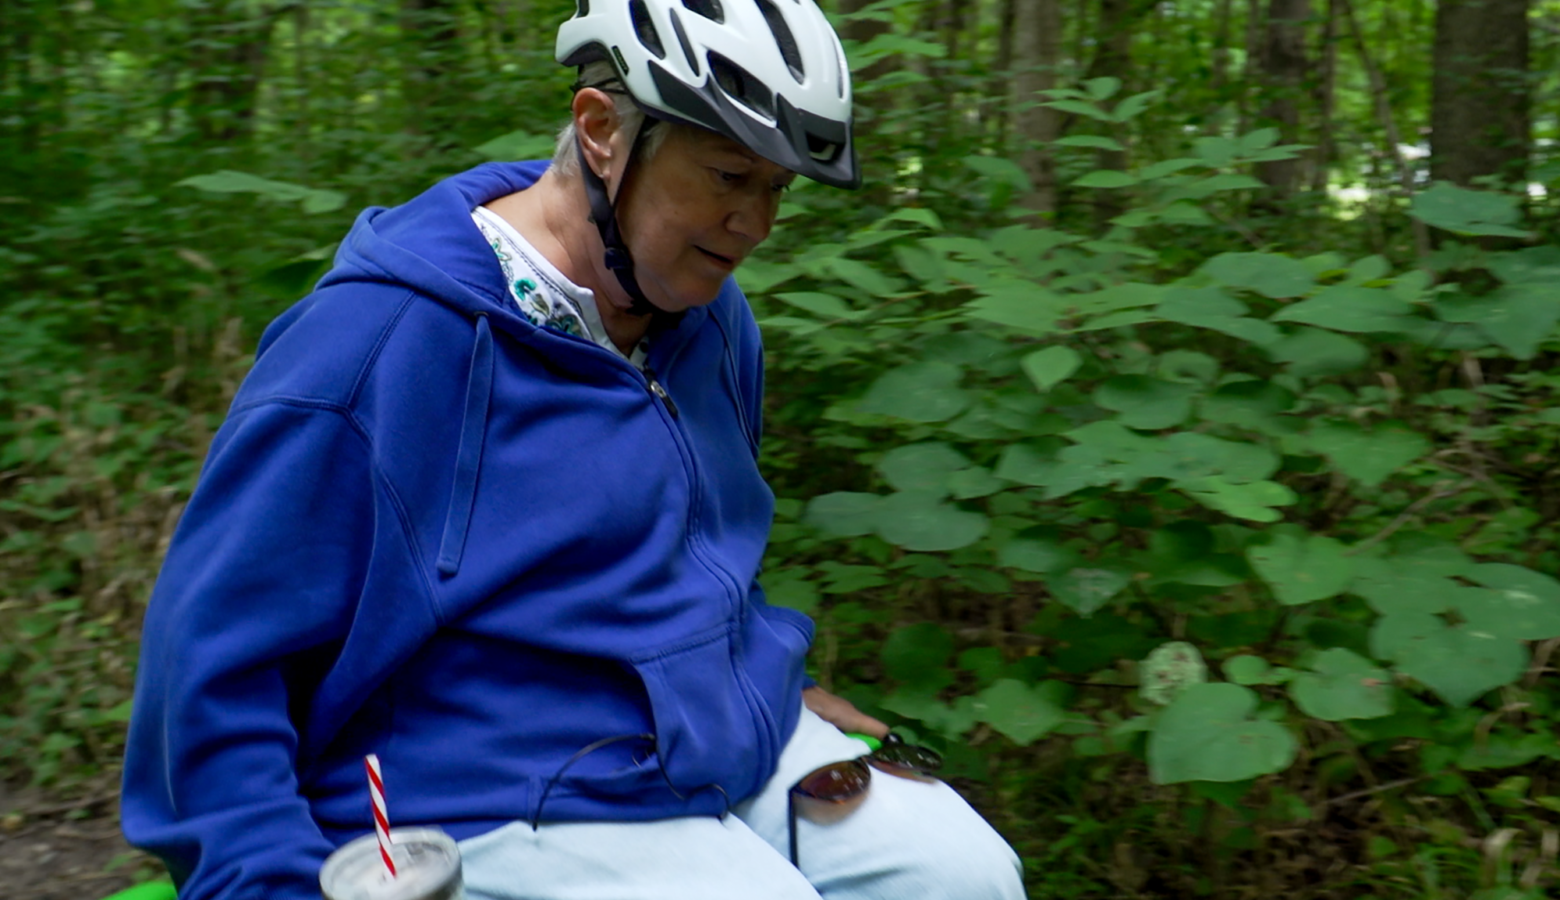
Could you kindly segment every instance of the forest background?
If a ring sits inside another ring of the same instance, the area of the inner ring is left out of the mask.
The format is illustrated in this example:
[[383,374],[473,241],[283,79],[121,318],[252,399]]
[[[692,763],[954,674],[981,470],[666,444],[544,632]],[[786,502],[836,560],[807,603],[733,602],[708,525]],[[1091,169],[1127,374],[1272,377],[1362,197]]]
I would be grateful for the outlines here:
[[[1560,343],[1560,2],[1547,0],[835,0],[857,82],[858,140],[868,183],[855,195],[799,184],[764,252],[738,274],[765,329],[770,371],[764,465],[781,501],[765,581],[772,601],[809,611],[820,624],[813,662],[819,680],[947,754],[950,773],[1025,856],[1033,897],[1541,897],[1560,883],[1560,750],[1552,653],[1560,639],[1559,374],[1549,372]],[[141,617],[166,542],[262,328],[316,279],[359,208],[399,202],[478,161],[544,156],[572,80],[550,57],[568,0],[0,0],[0,774],[9,791],[0,833],[35,836],[82,821],[111,825]],[[154,875],[143,858],[119,855],[54,897]]]

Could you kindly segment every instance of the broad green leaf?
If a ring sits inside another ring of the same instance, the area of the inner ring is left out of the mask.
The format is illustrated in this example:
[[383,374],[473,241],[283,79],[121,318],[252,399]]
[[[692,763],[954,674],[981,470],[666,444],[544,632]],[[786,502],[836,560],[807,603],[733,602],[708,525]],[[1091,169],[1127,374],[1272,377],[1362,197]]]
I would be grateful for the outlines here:
[[920,362],[905,365],[889,371],[876,379],[856,408],[861,411],[917,422],[935,422],[946,421],[965,409],[970,403],[970,395],[958,386],[962,373],[958,367],[942,362]]
[[1091,567],[1075,567],[1047,581],[1047,586],[1056,598],[1081,615],[1088,616],[1099,609],[1124,589],[1131,582],[1131,575],[1116,568]]
[[523,160],[550,158],[553,154],[556,136],[545,133],[536,133],[526,130],[517,130],[492,139],[471,149],[489,160],[508,162]]
[[214,173],[189,177],[175,183],[180,186],[189,186],[211,193],[252,193],[270,200],[282,202],[298,202],[306,214],[330,212],[341,208],[347,201],[346,195],[338,191],[310,188],[305,186],[265,178],[247,173],[230,170],[221,170]]
[[937,494],[907,491],[890,495],[883,499],[877,511],[876,532],[886,541],[909,550],[921,552],[947,551],[967,546],[980,539],[988,529],[987,517],[979,513],[967,511],[937,499]]
[[1014,443],[1006,445],[999,459],[995,473],[997,477],[1021,484],[1042,486],[1048,483],[1056,467],[1056,460],[1025,444]]
[[1045,574],[1056,572],[1073,567],[1077,561],[1077,553],[1050,541],[1027,538],[1018,538],[1009,541],[998,551],[998,561],[1002,566]]
[[1084,101],[1065,99],[1046,101],[1040,105],[1050,108],[1083,116],[1104,122],[1116,122],[1115,118],[1110,112],[1100,109],[1096,104]]
[[958,697],[953,704],[944,703],[936,697],[935,693],[921,688],[895,691],[878,704],[887,710],[916,721],[952,740],[966,732],[979,721],[976,713],[974,698],[967,696]]
[[1066,717],[1063,701],[1066,695],[1066,686],[1056,682],[1049,682],[1033,687],[1015,679],[999,679],[974,697],[974,709],[979,719],[1021,746],[1030,744],[1062,724]]
[[1165,292],[1165,298],[1155,311],[1158,316],[1167,320],[1218,331],[1261,345],[1272,343],[1282,337],[1282,332],[1275,326],[1265,321],[1245,317],[1249,307],[1220,288],[1173,288]]
[[911,625],[895,630],[884,642],[880,654],[885,673],[899,683],[929,688],[928,681],[941,682],[930,689],[935,690],[952,681],[947,667],[954,651],[954,639],[939,625],[928,622]]
[[1112,151],[1124,152],[1125,148],[1117,141],[1109,137],[1094,135],[1071,135],[1059,139],[1053,142],[1054,146],[1091,148]]
[[1267,253],[1225,253],[1214,257],[1204,265],[1203,270],[1216,281],[1229,287],[1250,290],[1268,297],[1278,299],[1300,296],[1311,292],[1316,287],[1314,276],[1302,262],[1283,255]]
[[1489,269],[1507,284],[1525,284],[1552,285],[1560,283],[1560,246],[1548,244],[1516,251],[1505,252],[1493,255],[1488,262]]
[[865,263],[843,257],[834,257],[827,261],[827,268],[835,276],[875,298],[881,298],[893,296],[901,290],[902,286]]
[[1419,681],[1453,706],[1466,707],[1489,691],[1513,682],[1522,676],[1528,664],[1527,649],[1519,642],[1472,630],[1464,626],[1449,626],[1437,616],[1423,613],[1397,613],[1380,617],[1373,625],[1370,637],[1372,654],[1379,658],[1395,661],[1397,671]]
[[977,466],[958,471],[949,476],[946,485],[951,495],[956,499],[969,499],[987,496],[1008,487],[1008,483],[997,477],[987,468]]
[[963,308],[969,317],[1003,325],[1034,335],[1043,336],[1052,334],[1057,330],[1056,323],[1066,310],[1067,304],[1065,299],[1031,282],[1010,281],[992,285],[982,290],[982,296],[965,304]]
[[1151,778],[1159,785],[1192,781],[1236,782],[1284,770],[1292,763],[1298,748],[1294,737],[1282,724],[1250,718],[1258,705],[1258,696],[1248,688],[1224,682],[1194,685],[1179,695],[1159,716],[1148,740],[1148,759]]
[[1459,234],[1516,237],[1527,237],[1527,232],[1515,227],[1521,220],[1520,203],[1515,197],[1491,192],[1466,189],[1444,182],[1438,182],[1430,188],[1415,195],[1410,205],[1410,214],[1429,225]]
[[1369,353],[1365,346],[1354,339],[1326,330],[1303,327],[1275,342],[1265,345],[1264,349],[1276,360],[1288,364],[1290,373],[1300,377],[1312,377],[1342,374],[1357,369],[1367,361]]
[[1139,693],[1146,701],[1163,706],[1169,704],[1188,688],[1207,682],[1207,666],[1199,650],[1192,644],[1180,641],[1171,641],[1156,647],[1139,666]]
[[1073,185],[1077,187],[1111,189],[1129,187],[1138,183],[1138,178],[1127,173],[1115,170],[1095,170],[1084,175],[1074,181]]
[[1223,670],[1228,680],[1234,683],[1247,686],[1271,684],[1276,682],[1271,665],[1263,658],[1251,655],[1239,655],[1224,661]]
[[750,296],[758,296],[766,294],[775,287],[791,279],[803,274],[802,268],[793,262],[777,263],[755,259],[751,259],[743,263],[740,277],[742,289]]
[[1395,472],[1427,453],[1431,446],[1428,440],[1418,433],[1400,427],[1380,426],[1368,432],[1352,422],[1315,421],[1305,438],[1306,442],[1313,450],[1326,456],[1338,470],[1370,487],[1377,486]]
[[877,517],[883,498],[876,494],[848,492],[836,492],[813,498],[808,504],[802,520],[828,533],[840,536],[858,536],[871,533],[875,528]]
[[1241,173],[1219,173],[1200,180],[1192,186],[1200,194],[1205,194],[1231,190],[1245,190],[1261,188],[1266,185],[1252,176]]
[[1424,557],[1395,556],[1359,560],[1354,581],[1349,588],[1350,592],[1363,597],[1375,611],[1384,615],[1400,613],[1416,613],[1427,614],[1444,612],[1460,605],[1459,598],[1465,592],[1473,590],[1453,580],[1430,560]]
[[1254,130],[1242,136],[1238,140],[1240,152],[1245,156],[1274,146],[1280,138],[1280,131],[1276,128],[1269,127]]
[[1109,379],[1093,392],[1093,399],[1099,406],[1119,413],[1118,420],[1127,427],[1149,430],[1156,430],[1174,427],[1184,421],[1191,412],[1191,398],[1196,391],[1195,386],[1138,375],[1124,375]]
[[1300,536],[1285,532],[1274,535],[1270,543],[1247,548],[1247,558],[1260,577],[1271,587],[1279,601],[1286,605],[1299,605],[1335,596],[1347,587],[1354,574],[1355,560],[1345,554],[1346,546],[1331,538],[1316,535]]
[[1115,95],[1121,87],[1121,80],[1113,77],[1098,77],[1084,81],[1083,86],[1090,97],[1098,101],[1104,101]]
[[887,452],[876,465],[889,485],[900,491],[917,491],[934,493],[940,496],[946,493],[946,487],[950,477],[956,472],[970,466],[969,459],[947,444],[940,442],[928,442],[898,447]]
[[1125,122],[1137,116],[1154,104],[1161,98],[1163,91],[1153,90],[1132,95],[1119,102],[1113,110],[1114,118],[1119,122]]
[[838,319],[853,320],[862,317],[865,313],[853,309],[842,299],[834,295],[818,292],[789,292],[775,295],[780,300],[790,305],[804,310],[825,319]]
[[1082,364],[1082,357],[1075,349],[1062,345],[1054,345],[1029,354],[1023,358],[1021,365],[1025,373],[1039,390],[1047,391],[1073,374]]
[[814,567],[822,576],[825,582],[824,593],[835,594],[847,594],[882,586],[888,583],[885,577],[886,571],[881,566],[871,565],[848,565],[825,559]]
[[1517,640],[1544,640],[1560,636],[1560,582],[1544,574],[1516,565],[1492,563],[1474,566],[1468,576],[1488,590],[1466,593],[1457,607],[1470,630]]
[[1145,181],[1157,179],[1175,174],[1186,169],[1205,165],[1201,160],[1190,158],[1176,158],[1155,163],[1140,169],[1137,173],[1138,178]]
[[1195,154],[1213,168],[1222,168],[1231,165],[1237,156],[1242,155],[1242,149],[1238,140],[1220,136],[1200,137],[1194,142]]
[[1295,322],[1346,332],[1391,332],[1401,330],[1404,325],[1402,320],[1412,313],[1412,308],[1384,290],[1352,286],[1340,285],[1323,289],[1309,298],[1285,307],[1272,316],[1270,320],[1276,322]]
[[1023,193],[1033,190],[1029,177],[1017,163],[1004,157],[977,155],[963,157],[962,162],[968,167],[982,175],[1006,186],[1017,192]]
[[1207,477],[1177,483],[1177,488],[1209,508],[1237,518],[1261,522],[1275,522],[1283,517],[1274,507],[1291,505],[1299,501],[1297,495],[1285,485],[1270,481],[1235,484],[1219,477]]
[[807,569],[784,569],[773,574],[766,574],[762,579],[765,591],[765,598],[768,603],[796,610],[803,613],[811,613],[817,606],[820,596],[817,586],[806,578]]
[[1560,288],[1552,284],[1504,285],[1485,296],[1474,298],[1458,295],[1438,300],[1435,305],[1438,316],[1445,322],[1474,323],[1491,339],[1520,359],[1532,359],[1543,341],[1553,335],[1556,323],[1560,320]]
[[1318,653],[1311,665],[1312,671],[1299,674],[1290,683],[1290,696],[1307,716],[1328,721],[1375,718],[1391,714],[1393,710],[1393,693],[1390,674],[1345,648],[1332,648]]

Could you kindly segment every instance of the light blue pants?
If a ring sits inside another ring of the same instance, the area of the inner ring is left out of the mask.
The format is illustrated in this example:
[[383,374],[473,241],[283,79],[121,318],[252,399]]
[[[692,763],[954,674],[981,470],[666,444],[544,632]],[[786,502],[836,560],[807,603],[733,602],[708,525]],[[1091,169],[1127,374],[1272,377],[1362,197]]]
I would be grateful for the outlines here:
[[798,819],[799,871],[789,863],[787,805],[788,788],[814,768],[865,754],[864,746],[804,709],[798,729],[781,756],[777,772],[760,794],[737,806],[726,818],[692,817],[644,823],[557,823],[534,830],[520,821],[460,843],[468,900],[837,900],[1023,900],[1019,860],[1005,841],[953,790],[940,782],[910,780],[874,770],[872,785],[862,800],[831,810],[833,821]]

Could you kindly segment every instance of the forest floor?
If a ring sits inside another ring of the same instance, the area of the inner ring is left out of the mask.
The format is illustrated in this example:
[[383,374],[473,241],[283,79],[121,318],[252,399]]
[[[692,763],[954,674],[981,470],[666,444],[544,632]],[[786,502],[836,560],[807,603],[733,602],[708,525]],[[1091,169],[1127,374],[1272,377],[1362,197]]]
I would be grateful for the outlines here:
[[32,788],[20,788],[0,783],[0,883],[4,896],[13,900],[96,900],[145,880],[160,870],[160,866],[149,857],[129,847],[120,833],[117,802],[112,793],[90,795],[89,802],[65,802]]

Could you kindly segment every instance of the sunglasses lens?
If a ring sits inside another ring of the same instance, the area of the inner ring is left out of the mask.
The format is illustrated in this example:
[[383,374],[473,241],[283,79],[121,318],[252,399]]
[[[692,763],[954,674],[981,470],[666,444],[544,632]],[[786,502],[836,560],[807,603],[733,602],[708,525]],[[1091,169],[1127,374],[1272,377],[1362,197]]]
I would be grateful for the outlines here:
[[850,760],[823,767],[814,771],[797,783],[793,790],[798,794],[820,800],[839,802],[855,796],[866,790],[870,782],[870,769],[859,760]]
[[889,740],[879,750],[872,754],[872,760],[885,767],[923,773],[934,772],[941,768],[943,761],[939,754],[927,748],[905,743],[901,740]]

